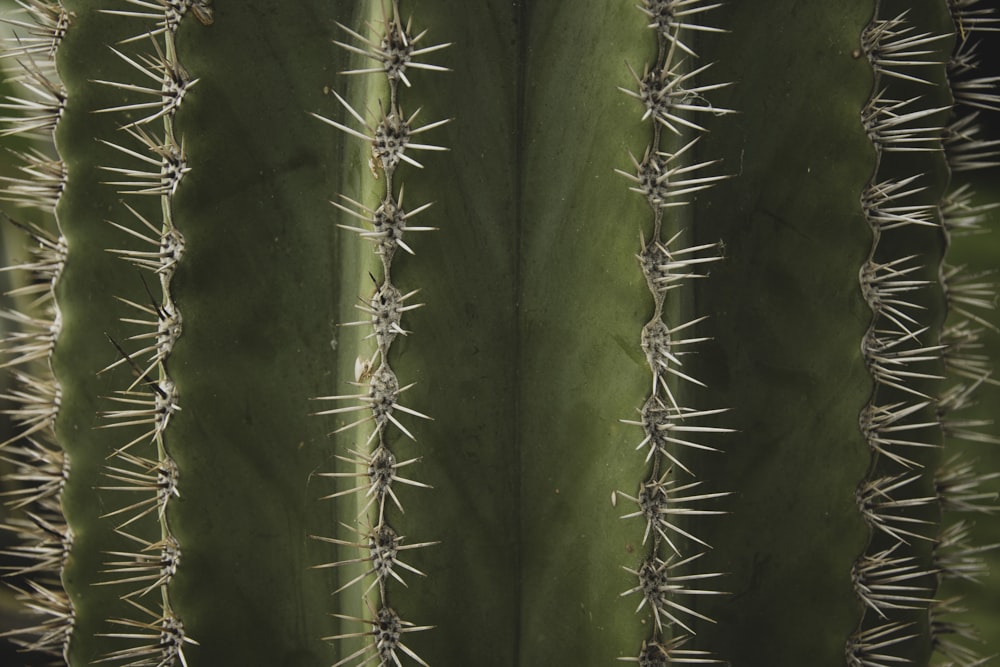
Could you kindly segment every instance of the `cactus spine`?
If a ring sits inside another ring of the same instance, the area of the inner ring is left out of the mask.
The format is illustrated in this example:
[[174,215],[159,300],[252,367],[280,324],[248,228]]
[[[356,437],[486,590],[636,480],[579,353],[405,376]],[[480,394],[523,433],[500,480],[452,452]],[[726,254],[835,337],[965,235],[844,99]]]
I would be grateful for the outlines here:
[[70,469],[69,459],[56,436],[55,427],[62,401],[61,388],[51,357],[62,328],[62,317],[54,292],[65,266],[67,248],[56,211],[66,180],[66,166],[53,149],[55,130],[64,109],[66,93],[57,72],[55,58],[68,24],[68,14],[56,3],[23,2],[24,15],[12,24],[23,35],[3,56],[20,61],[22,70],[15,80],[23,90],[24,97],[11,97],[1,106],[13,115],[5,118],[4,136],[25,136],[34,146],[14,153],[19,175],[4,178],[3,200],[35,213],[35,223],[17,223],[31,240],[31,259],[3,268],[22,280],[7,294],[25,305],[23,309],[0,309],[0,317],[15,323],[16,329],[0,341],[0,369],[11,372],[12,388],[3,397],[11,406],[6,411],[19,425],[16,435],[0,443],[5,458],[14,467],[8,478],[17,485],[9,493],[8,506],[19,512],[1,527],[19,537],[20,545],[4,553],[11,560],[6,573],[24,582],[14,586],[16,597],[33,610],[36,623],[12,633],[19,645],[28,651],[64,657],[74,626],[74,607],[61,579],[74,539],[61,505]]
[[21,330],[4,336],[0,361],[18,383],[4,395],[20,433],[4,445],[25,514],[5,523],[26,545],[5,553],[43,617],[12,637],[70,663],[351,665],[372,664],[685,664],[796,665],[981,664],[953,603],[935,594],[940,578],[977,576],[983,547],[969,546],[965,513],[989,508],[991,476],[946,453],[950,440],[993,441],[965,412],[977,387],[992,380],[977,347],[993,297],[985,282],[948,264],[948,235],[973,230],[983,216],[962,173],[995,162],[995,144],[976,135],[974,109],[996,109],[993,82],[970,72],[973,42],[997,23],[975,0],[719,3],[699,0],[643,0],[637,13],[630,3],[381,1],[23,0],[9,52],[26,67],[20,93],[6,100],[13,134],[39,136],[51,145],[19,150],[22,173],[3,181],[13,216],[39,250],[12,273],[35,274],[11,294],[24,314],[4,313]]
[[415,253],[407,242],[407,232],[432,231],[432,227],[413,226],[408,220],[430,206],[426,203],[408,211],[403,208],[404,185],[394,175],[403,162],[418,168],[424,167],[413,156],[413,150],[444,150],[436,145],[419,143],[421,133],[447,123],[447,119],[416,126],[417,111],[407,116],[400,103],[400,83],[411,86],[406,70],[445,70],[417,59],[450,45],[419,45],[424,33],[414,34],[400,16],[398,2],[393,0],[391,13],[386,13],[367,36],[340,25],[360,46],[336,42],[340,46],[374,61],[375,67],[346,70],[343,74],[375,74],[387,78],[388,99],[379,99],[379,116],[373,124],[334,91],[335,97],[367,133],[318,115],[313,116],[371,146],[370,168],[372,177],[384,183],[375,209],[342,194],[345,203],[332,202],[343,212],[366,223],[364,228],[340,225],[373,243],[382,271],[373,296],[360,308],[368,317],[348,325],[371,325],[375,348],[370,358],[358,357],[354,385],[367,388],[360,394],[324,396],[318,400],[353,401],[358,404],[321,411],[318,415],[371,413],[334,431],[340,433],[372,421],[374,431],[351,452],[352,457],[337,457],[358,467],[361,472],[320,473],[328,477],[367,478],[367,482],[328,496],[331,500],[353,492],[361,494],[361,510],[356,522],[363,528],[348,527],[361,537],[356,542],[332,537],[318,538],[329,543],[362,550],[363,556],[329,563],[319,567],[334,567],[361,562],[368,568],[339,587],[336,594],[374,575],[365,593],[377,587],[378,596],[367,617],[336,616],[367,626],[372,630],[328,637],[334,640],[370,635],[371,640],[338,661],[337,665],[372,659],[367,655],[373,649],[381,665],[399,663],[403,654],[423,665],[428,664],[403,642],[408,633],[430,629],[402,619],[390,604],[388,591],[393,579],[405,586],[401,572],[425,576],[423,572],[401,560],[407,550],[429,546],[434,542],[407,542],[390,524],[385,504],[390,500],[401,513],[403,509],[393,485],[428,486],[396,473],[419,459],[400,460],[395,435],[402,434],[415,441],[413,433],[393,414],[403,413],[425,419],[430,417],[400,404],[400,395],[414,384],[402,386],[391,366],[390,349],[396,337],[409,333],[402,327],[403,314],[423,305],[411,302],[418,289],[403,293],[392,281],[391,269],[398,250]]
[[[132,217],[125,223],[111,222],[117,228],[144,243],[143,248],[112,250],[141,270],[150,272],[158,290],[141,277],[148,298],[144,303],[118,297],[134,314],[122,321],[141,328],[127,339],[142,347],[128,351],[112,339],[121,358],[102,370],[106,371],[123,364],[130,367],[135,379],[111,397],[119,409],[104,412],[110,428],[138,427],[142,432],[112,451],[106,475],[109,481],[98,490],[127,493],[129,500],[101,516],[115,521],[115,531],[130,542],[132,549],[109,551],[101,585],[127,588],[119,595],[132,607],[125,616],[111,619],[108,638],[127,642],[127,646],[109,651],[101,660],[168,664],[185,663],[184,646],[195,642],[187,637],[171,599],[171,582],[181,561],[181,548],[170,525],[171,504],[179,495],[179,469],[168,451],[166,441],[170,421],[180,408],[175,382],[168,372],[171,354],[182,330],[182,315],[172,293],[171,282],[183,254],[184,242],[174,223],[174,198],[184,176],[190,171],[174,117],[193,83],[177,55],[176,31],[185,14],[197,7],[198,20],[210,25],[211,11],[198,1],[181,3],[131,2],[128,8],[103,11],[149,23],[124,43],[148,40],[150,46],[130,55],[115,48],[113,52],[142,77],[142,83],[99,79],[94,82],[140,96],[145,100],[99,109],[99,113],[135,112],[119,122],[119,140],[100,140],[130,162],[127,166],[101,165],[114,178],[104,182],[122,195],[155,200],[148,217],[127,202],[123,202]],[[144,517],[155,517],[156,522],[143,522]]]
[[[872,94],[860,117],[875,150],[875,171],[862,196],[866,221],[872,232],[872,248],[860,272],[861,291],[873,314],[862,344],[862,354],[874,382],[873,392],[858,421],[873,457],[869,470],[858,491],[858,504],[871,530],[868,546],[851,571],[857,594],[866,611],[848,646],[849,665],[870,664],[889,647],[913,658],[929,653],[918,638],[930,636],[926,628],[935,570],[925,547],[935,537],[927,532],[937,500],[930,488],[934,478],[921,472],[938,468],[939,422],[934,416],[927,381],[939,380],[936,333],[942,322],[929,319],[928,314],[942,311],[934,276],[941,261],[944,239],[939,215],[940,185],[920,183],[921,172],[933,174],[940,155],[940,115],[948,109],[933,96],[902,93],[915,83],[927,85],[941,73],[933,55],[948,34],[921,30],[910,22],[909,9],[893,16],[893,3],[881,3],[862,36],[862,50],[875,74]],[[915,9],[913,18],[935,23],[943,18]],[[888,221],[894,204],[909,203],[904,215]],[[909,253],[909,248],[924,248],[919,256]]]
[[[737,51],[759,53],[760,44],[737,27],[750,20],[773,23],[781,47],[773,49],[773,80],[722,56],[723,40],[704,49],[738,85],[720,92],[721,104],[741,110],[739,119],[705,137],[706,149],[743,165],[738,176],[717,186],[718,195],[695,203],[700,238],[726,237],[728,258],[698,290],[697,301],[716,314],[707,326],[714,339],[692,364],[699,376],[733,406],[732,426],[740,432],[740,445],[728,448],[720,483],[744,488],[734,514],[750,512],[785,518],[772,528],[755,524],[755,534],[729,524],[724,531],[707,524],[704,538],[713,544],[708,566],[729,572],[729,590],[748,607],[774,610],[767,619],[744,613],[730,600],[713,601],[700,609],[719,621],[700,632],[694,645],[714,647],[721,656],[739,655],[746,663],[880,665],[899,660],[926,665],[935,651],[943,663],[976,664],[974,644],[954,633],[940,613],[949,606],[935,598],[938,576],[951,576],[944,554],[963,540],[938,532],[941,509],[955,507],[950,488],[965,488],[985,502],[993,495],[981,487],[991,476],[975,474],[952,486],[958,470],[941,451],[958,434],[978,441],[992,439],[951,409],[967,407],[970,387],[988,381],[989,371],[972,363],[957,331],[969,331],[968,316],[953,314],[956,329],[942,325],[951,269],[939,269],[947,246],[944,230],[979,217],[956,170],[949,186],[950,143],[960,135],[951,121],[952,40],[969,36],[953,26],[991,15],[970,3],[860,2],[828,12],[817,7],[796,19],[790,5],[733,9],[725,14]],[[778,591],[809,591],[827,602],[821,614],[796,596],[773,598]],[[809,65],[791,55],[822,39],[822,45]],[[730,355],[749,344],[762,353],[752,360]],[[947,371],[953,357],[969,371],[963,380]],[[806,106],[789,108],[780,102],[791,90]],[[794,491],[786,485],[791,476],[811,480]],[[991,153],[992,145],[979,141],[971,153]],[[788,413],[809,415],[807,422],[789,422]],[[808,640],[788,639],[789,627]],[[808,184],[824,182],[819,196]],[[824,563],[818,571],[802,565]],[[828,320],[818,309],[837,314]]]
[[635,184],[630,188],[644,197],[652,212],[651,234],[641,233],[638,259],[653,302],[653,316],[641,331],[641,346],[652,375],[651,392],[639,410],[640,420],[624,422],[642,427],[645,436],[637,448],[646,452],[647,475],[635,496],[619,493],[640,508],[623,517],[641,516],[647,521],[642,541],[646,551],[639,567],[625,569],[638,579],[637,585],[625,592],[642,595],[637,611],[648,605],[653,617],[652,635],[643,644],[636,661],[640,664],[665,664],[676,661],[704,663],[717,662],[708,651],[684,649],[695,621],[713,621],[686,601],[693,597],[722,593],[711,582],[724,574],[689,569],[705,553],[689,549],[685,543],[694,543],[696,550],[709,549],[708,543],[680,525],[683,520],[722,512],[702,507],[704,502],[724,497],[726,492],[704,492],[695,474],[684,462],[686,449],[719,451],[699,442],[702,434],[730,432],[728,428],[701,424],[703,420],[727,411],[719,408],[697,409],[684,402],[685,388],[676,386],[680,382],[705,388],[705,384],[683,371],[681,358],[706,339],[691,334],[706,316],[684,320],[684,310],[690,310],[690,281],[707,278],[703,266],[721,260],[722,242],[686,245],[693,234],[683,213],[691,194],[707,190],[726,176],[705,174],[715,161],[694,162],[689,157],[698,141],[686,137],[707,131],[700,116],[730,115],[732,110],[715,107],[707,99],[711,92],[730,84],[702,82],[709,65],[692,66],[698,56],[689,44],[696,33],[717,31],[702,22],[702,14],[718,6],[695,3],[685,7],[678,3],[649,0],[639,7],[649,20],[656,38],[656,56],[652,65],[646,65],[641,76],[629,67],[637,89],[621,89],[644,104],[642,119],[648,123],[650,140],[640,159],[630,156],[636,172],[618,171]]

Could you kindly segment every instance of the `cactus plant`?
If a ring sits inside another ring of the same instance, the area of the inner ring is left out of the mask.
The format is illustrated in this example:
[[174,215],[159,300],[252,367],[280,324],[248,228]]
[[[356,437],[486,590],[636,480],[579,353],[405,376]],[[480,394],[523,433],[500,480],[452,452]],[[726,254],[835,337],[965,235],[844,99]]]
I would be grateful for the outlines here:
[[993,510],[995,475],[951,454],[956,441],[995,443],[987,422],[967,415],[978,387],[993,382],[980,346],[994,298],[987,278],[953,266],[951,237],[978,231],[990,207],[975,198],[967,172],[995,164],[996,145],[977,124],[1000,105],[991,77],[976,73],[975,46],[1000,20],[978,0],[722,3],[705,0],[562,2],[91,0],[18,0],[5,59],[21,67],[2,119],[20,171],[3,179],[6,216],[32,249],[14,259],[0,366],[12,380],[4,395],[17,432],[2,443],[13,511],[2,527],[23,542],[4,551],[10,582],[37,619],[4,634],[61,665],[532,665],[665,664],[804,665],[984,664],[955,600],[936,594],[941,580],[981,578],[984,545],[970,544],[968,514]]

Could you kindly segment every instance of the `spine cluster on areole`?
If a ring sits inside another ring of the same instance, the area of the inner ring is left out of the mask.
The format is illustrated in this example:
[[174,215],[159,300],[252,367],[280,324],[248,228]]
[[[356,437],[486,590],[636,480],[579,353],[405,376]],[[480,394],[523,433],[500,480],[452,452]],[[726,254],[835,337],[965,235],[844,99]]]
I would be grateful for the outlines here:
[[639,7],[656,37],[656,59],[639,73],[629,65],[636,88],[621,90],[642,103],[651,138],[641,157],[630,156],[635,171],[615,170],[633,183],[631,189],[645,198],[651,210],[651,232],[641,232],[638,259],[654,304],[652,317],[641,332],[641,344],[652,376],[650,394],[639,410],[640,419],[622,421],[643,428],[644,437],[636,449],[644,451],[646,475],[634,496],[619,490],[616,495],[637,504],[637,509],[622,518],[642,518],[646,524],[643,536],[644,555],[636,568],[624,568],[638,579],[635,586],[621,595],[640,594],[637,612],[645,608],[652,614],[651,634],[632,661],[647,666],[683,663],[719,663],[709,652],[683,648],[700,621],[712,622],[688,602],[693,596],[721,594],[703,582],[722,576],[716,572],[699,572],[691,566],[710,546],[686,527],[690,518],[724,513],[703,505],[728,493],[702,491],[696,473],[685,464],[686,451],[718,451],[700,441],[700,436],[732,430],[704,423],[727,410],[723,408],[700,409],[689,406],[690,388],[706,386],[683,370],[682,358],[704,340],[690,333],[706,316],[683,316],[691,281],[708,277],[702,266],[722,259],[722,242],[685,246],[693,231],[685,227],[683,214],[686,196],[710,188],[728,176],[710,174],[717,161],[696,162],[692,157],[705,118],[733,113],[711,105],[706,95],[729,84],[701,82],[710,65],[694,66],[693,38],[700,33],[723,31],[701,23],[702,14],[718,7],[719,3],[684,0],[645,0]]
[[123,233],[123,248],[107,249],[138,268],[145,300],[139,301],[116,297],[135,313],[121,321],[138,329],[124,341],[110,340],[119,358],[103,370],[126,365],[135,380],[108,398],[117,408],[104,412],[104,428],[122,429],[127,434],[109,458],[105,471],[106,485],[97,487],[118,503],[101,517],[115,522],[115,530],[132,548],[108,552],[100,585],[119,587],[133,615],[109,619],[108,637],[125,644],[102,657],[101,662],[164,665],[186,664],[184,646],[197,643],[185,634],[182,621],[172,603],[170,584],[181,562],[181,547],[170,528],[170,502],[179,495],[179,472],[166,443],[170,418],[180,410],[178,391],[169,373],[169,359],[182,330],[181,312],[171,292],[171,280],[184,252],[184,239],[175,224],[173,198],[189,168],[174,118],[188,91],[195,83],[178,59],[175,36],[180,23],[189,15],[209,26],[214,18],[207,0],[127,0],[124,8],[100,10],[107,14],[135,19],[140,28],[134,36],[110,47],[135,78],[117,81],[95,80],[94,84],[110,87],[127,96],[127,103],[98,110],[116,116],[120,129],[118,137],[99,141],[121,154],[123,167],[113,163],[100,167],[110,176],[105,183],[124,197],[122,219],[108,222]]
[[[980,335],[991,326],[977,310],[992,308],[997,298],[992,285],[947,263],[932,267],[911,251],[917,239],[931,238],[946,249],[951,235],[978,232],[986,208],[975,206],[970,185],[960,179],[964,171],[998,164],[998,142],[978,139],[976,121],[980,110],[1000,110],[995,78],[976,76],[975,33],[1000,27],[992,9],[977,8],[978,0],[948,0],[955,27],[955,49],[946,53],[951,34],[920,30],[908,12],[884,17],[881,5],[862,35],[862,51],[875,73],[874,92],[862,113],[862,121],[876,152],[876,170],[860,202],[873,235],[872,250],[860,273],[861,288],[873,317],[861,348],[875,386],[860,415],[860,427],[872,452],[872,466],[856,492],[859,508],[870,528],[870,544],[851,572],[856,593],[865,611],[858,629],[847,642],[846,661],[850,667],[866,667],[901,661],[919,635],[913,619],[926,614],[932,649],[949,664],[967,666],[983,664],[972,645],[976,636],[970,627],[952,619],[956,601],[934,596],[940,581],[952,578],[974,579],[985,571],[981,547],[970,545],[968,522],[951,520],[958,513],[993,511],[996,495],[982,490],[982,484],[997,475],[976,473],[970,464],[945,452],[939,464],[937,451],[957,439],[984,442],[996,440],[980,430],[986,423],[961,418],[977,387],[992,381],[991,368],[978,351]],[[934,159],[945,162],[953,177],[944,191],[934,191],[923,168]],[[953,103],[939,104],[923,93],[944,69]],[[940,330],[928,319],[927,304],[939,299],[945,302],[949,316]],[[934,532],[939,514],[945,518],[940,532]]]
[[16,214],[3,217],[27,234],[31,258],[7,268],[16,286],[5,294],[14,304],[13,308],[0,310],[0,318],[11,324],[11,332],[0,338],[0,371],[10,375],[9,389],[0,398],[8,406],[1,412],[14,422],[15,435],[0,442],[0,456],[12,467],[4,480],[12,489],[4,494],[9,514],[0,529],[14,534],[17,544],[1,552],[13,565],[1,574],[16,596],[37,619],[33,625],[2,633],[25,650],[58,658],[67,655],[75,621],[74,608],[62,584],[62,575],[74,538],[62,511],[62,496],[71,463],[56,438],[55,423],[60,409],[61,391],[51,363],[61,328],[61,317],[54,293],[67,258],[67,248],[55,210],[66,183],[65,166],[56,149],[54,134],[67,98],[56,68],[56,53],[72,19],[59,0],[20,0],[18,12],[2,20],[12,31],[1,56],[20,70],[12,80],[21,92],[3,99],[0,136],[20,135],[27,147],[14,153],[15,175],[0,177],[0,201],[16,207]]
[[355,535],[348,539],[314,535],[318,540],[357,551],[359,556],[321,564],[320,569],[361,563],[365,570],[336,589],[338,595],[360,587],[371,617],[359,618],[336,614],[340,619],[369,629],[326,637],[327,642],[368,637],[361,649],[346,654],[334,665],[360,664],[398,665],[404,654],[421,665],[427,664],[403,642],[405,634],[430,629],[402,618],[391,603],[392,580],[404,585],[403,572],[425,575],[401,559],[408,550],[431,546],[432,542],[406,542],[391,525],[393,509],[403,512],[394,488],[399,483],[423,488],[427,485],[400,475],[400,471],[419,459],[398,460],[399,438],[416,438],[398,417],[403,414],[425,419],[429,417],[400,403],[400,395],[414,384],[402,385],[391,365],[391,345],[398,336],[408,334],[402,322],[405,313],[423,305],[411,302],[418,290],[403,291],[393,283],[392,268],[398,250],[414,255],[405,237],[411,232],[430,231],[435,228],[412,225],[412,218],[429,207],[430,202],[406,210],[403,203],[404,188],[396,169],[403,163],[422,169],[412,152],[445,148],[417,142],[419,134],[448,123],[448,119],[416,125],[419,109],[407,115],[401,105],[401,84],[409,88],[412,70],[447,71],[442,67],[417,61],[420,57],[450,45],[419,46],[426,32],[412,33],[410,21],[402,22],[398,0],[394,0],[378,24],[368,24],[368,34],[337,24],[354,41],[334,43],[372,65],[340,73],[385,77],[389,97],[378,101],[379,117],[368,120],[337,92],[332,93],[359,127],[355,128],[317,114],[310,115],[371,146],[370,176],[382,182],[382,194],[374,207],[343,194],[331,204],[355,222],[337,225],[370,242],[382,268],[373,294],[357,307],[366,317],[343,326],[370,326],[375,345],[371,357],[357,359],[354,384],[362,393],[319,397],[315,400],[350,402],[348,406],[319,411],[317,415],[362,415],[333,432],[338,434],[369,423],[374,426],[364,445],[337,457],[355,471],[320,473],[324,477],[354,480],[351,487],[325,496],[325,500],[357,494],[361,498],[357,526],[346,526]]

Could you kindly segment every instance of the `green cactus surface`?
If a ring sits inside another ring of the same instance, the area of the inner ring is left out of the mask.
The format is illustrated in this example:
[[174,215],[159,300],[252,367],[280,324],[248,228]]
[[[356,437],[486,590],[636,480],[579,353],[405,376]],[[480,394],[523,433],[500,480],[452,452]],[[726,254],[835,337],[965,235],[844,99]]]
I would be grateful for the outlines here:
[[[998,77],[981,67],[1000,28],[1000,10],[989,0],[846,0],[842,2],[671,0],[15,0],[6,4],[0,115],[3,302],[0,306],[0,470],[6,507],[0,517],[0,567],[11,593],[0,601],[3,664],[338,667],[426,665],[562,666],[720,664],[736,667],[980,667],[991,657],[973,624],[995,621],[997,600],[976,592],[995,546],[973,529],[996,511],[999,475],[986,461],[1000,442],[990,416],[996,296],[988,238],[1000,144]],[[975,263],[958,251],[979,244]]]

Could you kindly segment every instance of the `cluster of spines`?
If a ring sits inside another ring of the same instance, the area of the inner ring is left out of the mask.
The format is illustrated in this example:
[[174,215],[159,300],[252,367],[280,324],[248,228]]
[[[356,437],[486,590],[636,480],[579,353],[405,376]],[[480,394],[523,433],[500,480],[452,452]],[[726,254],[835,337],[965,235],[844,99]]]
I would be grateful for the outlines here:
[[[981,109],[1000,109],[994,79],[974,75],[973,34],[1000,27],[991,10],[976,8],[977,0],[949,0],[956,27],[956,45],[950,57],[944,52],[950,35],[921,31],[905,12],[891,17],[876,16],[861,35],[862,51],[875,72],[875,90],[860,117],[876,152],[877,168],[862,197],[862,208],[873,235],[872,250],[860,273],[861,290],[874,315],[861,347],[875,386],[858,422],[872,452],[871,470],[857,491],[858,506],[872,533],[869,546],[856,562],[852,573],[856,594],[866,610],[858,629],[847,641],[846,660],[850,667],[875,667],[907,661],[899,656],[917,636],[912,615],[926,614],[933,648],[945,665],[970,667],[984,662],[969,645],[971,629],[945,617],[957,609],[955,602],[934,597],[941,577],[975,578],[983,573],[982,547],[969,546],[967,522],[958,521],[935,535],[933,518],[943,513],[990,511],[996,495],[982,489],[995,475],[977,473],[969,463],[950,455],[940,465],[934,452],[952,440],[991,441],[982,422],[955,416],[972,404],[974,389],[991,380],[989,364],[979,352],[979,335],[991,326],[982,313],[996,302],[993,288],[980,276],[971,276],[946,263],[927,267],[923,257],[894,250],[932,233],[947,247],[950,234],[977,231],[987,207],[974,205],[971,187],[954,177],[963,171],[997,164],[997,143],[980,139],[974,120]],[[931,192],[910,156],[945,161],[954,178],[943,193]],[[945,70],[953,102],[940,106],[918,91],[935,81],[935,71]],[[948,318],[940,331],[931,327],[925,304],[940,299],[948,306]]]
[[[947,242],[953,237],[988,231],[979,227],[985,212],[996,205],[974,205],[972,188],[965,176],[971,171],[1000,166],[1000,140],[981,138],[978,120],[981,113],[1000,113],[1000,77],[981,76],[976,48],[985,33],[1000,33],[1000,15],[994,7],[982,7],[978,0],[950,0],[949,5],[956,28],[956,44],[947,66],[949,85],[954,102],[942,140],[945,159],[952,174],[952,183],[941,203],[942,223]],[[982,337],[988,330],[997,331],[994,317],[989,317],[997,302],[996,286],[983,274],[968,272],[965,267],[949,264],[947,255],[938,273],[949,313],[940,337],[945,384],[936,404],[946,446],[958,440],[975,443],[1000,444],[998,438],[988,432],[992,422],[968,418],[962,413],[976,404],[977,390],[985,384],[996,384],[989,357],[982,353]],[[975,545],[969,538],[969,515],[997,512],[997,493],[985,490],[1000,474],[981,470],[971,461],[949,454],[935,473],[934,484],[943,517],[943,527],[935,540],[934,563],[940,582],[960,579],[977,581],[985,569],[982,554],[1000,545]],[[960,667],[982,665],[988,659],[977,652],[978,637],[973,626],[961,619],[964,611],[958,598],[938,597],[930,608],[933,648],[942,661]]]
[[649,396],[639,410],[639,419],[622,421],[642,428],[644,435],[636,450],[644,450],[645,475],[635,496],[620,490],[613,495],[634,502],[639,508],[622,516],[645,520],[643,559],[636,566],[624,568],[637,579],[636,585],[621,595],[639,594],[637,612],[647,608],[652,616],[651,634],[636,657],[621,658],[647,666],[681,663],[719,663],[709,652],[682,648],[694,632],[696,622],[713,620],[696,611],[690,600],[695,596],[721,594],[708,583],[722,574],[690,567],[711,547],[688,528],[688,518],[723,513],[706,505],[728,493],[704,491],[685,461],[690,450],[717,451],[700,440],[706,434],[725,433],[731,429],[704,424],[726,410],[688,408],[689,387],[706,386],[683,369],[682,358],[705,339],[690,333],[705,317],[686,318],[683,314],[691,281],[708,276],[704,266],[722,259],[722,243],[683,245],[685,230],[679,219],[664,213],[687,204],[686,196],[708,189],[727,176],[712,173],[715,161],[698,161],[691,158],[706,118],[733,113],[712,105],[705,96],[729,84],[701,82],[710,65],[695,66],[691,37],[701,32],[722,32],[702,22],[703,15],[720,4],[698,0],[645,0],[639,7],[656,37],[657,54],[653,63],[644,67],[641,75],[629,64],[635,86],[620,90],[642,103],[651,138],[641,157],[631,156],[633,171],[615,170],[632,182],[631,190],[643,196],[651,209],[651,233],[641,232],[638,259],[654,304],[652,319],[641,330],[641,344],[652,376]]
[[20,69],[14,80],[23,92],[3,99],[0,136],[20,135],[30,147],[12,153],[18,174],[0,179],[0,199],[17,207],[16,217],[2,215],[26,233],[31,258],[8,268],[19,285],[5,295],[15,302],[14,309],[0,309],[0,317],[12,323],[12,331],[0,340],[0,370],[11,375],[10,389],[0,399],[9,406],[2,411],[16,424],[13,437],[0,442],[0,457],[12,467],[5,480],[11,489],[4,494],[10,517],[0,527],[17,535],[18,543],[1,554],[12,563],[2,574],[28,612],[37,618],[33,625],[4,633],[24,650],[59,657],[67,655],[75,620],[74,608],[62,584],[62,574],[74,538],[62,512],[62,495],[69,471],[69,460],[57,440],[55,429],[62,394],[51,361],[62,325],[54,291],[67,258],[67,247],[56,216],[56,207],[65,185],[65,168],[55,149],[54,132],[67,100],[55,64],[56,51],[69,25],[70,16],[58,0],[18,0],[19,12],[2,20],[14,30],[3,49],[2,58]]
[[92,84],[111,88],[126,96],[127,103],[97,110],[121,118],[118,137],[98,140],[121,155],[122,163],[101,166],[109,176],[104,183],[126,198],[122,221],[107,221],[124,234],[122,248],[107,249],[141,270],[142,300],[118,299],[135,313],[121,321],[139,330],[124,341],[108,340],[116,360],[101,372],[126,365],[135,379],[126,387],[107,398],[116,408],[105,411],[103,427],[129,433],[109,457],[101,490],[122,500],[101,517],[115,522],[115,532],[123,538],[128,547],[107,552],[100,585],[119,587],[132,615],[108,620],[111,627],[105,636],[128,644],[101,657],[100,662],[164,666],[185,664],[184,646],[196,643],[189,637],[171,601],[170,584],[181,562],[181,548],[169,525],[169,505],[179,494],[179,472],[165,442],[171,417],[180,410],[178,391],[168,372],[170,355],[182,329],[181,312],[171,293],[171,280],[183,253],[184,241],[175,224],[172,199],[189,168],[183,146],[175,125],[175,115],[190,87],[196,84],[179,61],[174,37],[181,21],[190,13],[205,25],[212,23],[212,10],[205,0],[125,0],[121,8],[103,9],[103,13],[136,19],[141,28],[135,35],[109,48],[135,77],[119,81],[95,80]]
[[416,125],[419,109],[406,116],[400,103],[400,83],[409,88],[408,70],[445,71],[442,67],[417,60],[449,45],[420,46],[425,33],[412,34],[410,21],[402,22],[398,0],[393,0],[391,10],[382,9],[383,19],[376,25],[368,24],[368,36],[338,23],[351,41],[334,41],[339,47],[365,59],[367,65],[341,74],[385,76],[390,98],[379,102],[379,115],[369,121],[336,92],[335,97],[352,118],[346,124],[316,114],[312,116],[371,146],[370,168],[375,179],[382,175],[384,190],[377,205],[370,206],[342,194],[332,205],[357,222],[338,225],[371,242],[383,269],[372,296],[357,306],[366,316],[344,326],[370,326],[375,345],[371,357],[358,357],[353,385],[361,388],[360,393],[319,397],[315,400],[346,401],[352,405],[320,411],[319,415],[360,415],[333,433],[339,433],[370,423],[374,427],[363,446],[336,457],[353,469],[346,472],[320,473],[326,477],[359,481],[350,487],[330,494],[326,499],[358,494],[361,498],[357,527],[344,525],[354,536],[349,539],[320,536],[315,538],[348,549],[356,549],[358,556],[325,563],[316,567],[329,568],[361,563],[367,569],[341,585],[334,593],[364,585],[363,596],[371,618],[359,618],[336,614],[337,618],[369,629],[326,637],[329,642],[361,637],[370,638],[362,648],[343,656],[334,666],[359,664],[399,665],[403,655],[422,665],[427,664],[403,642],[403,634],[429,629],[401,619],[391,604],[390,581],[404,585],[403,572],[425,575],[401,559],[405,551],[432,545],[432,541],[406,544],[390,523],[392,510],[386,501],[403,511],[393,485],[428,486],[400,475],[400,469],[420,459],[397,460],[399,434],[415,441],[413,433],[397,418],[401,413],[425,419],[430,417],[400,404],[400,395],[414,385],[401,385],[391,365],[391,346],[396,337],[408,333],[401,323],[405,313],[422,305],[410,302],[417,289],[405,293],[392,282],[392,267],[397,248],[413,255],[406,233],[435,229],[411,225],[409,219],[428,208],[429,203],[406,210],[403,205],[403,187],[395,170],[403,163],[421,168],[412,151],[445,149],[416,141],[419,135],[449,121],[445,120]]

